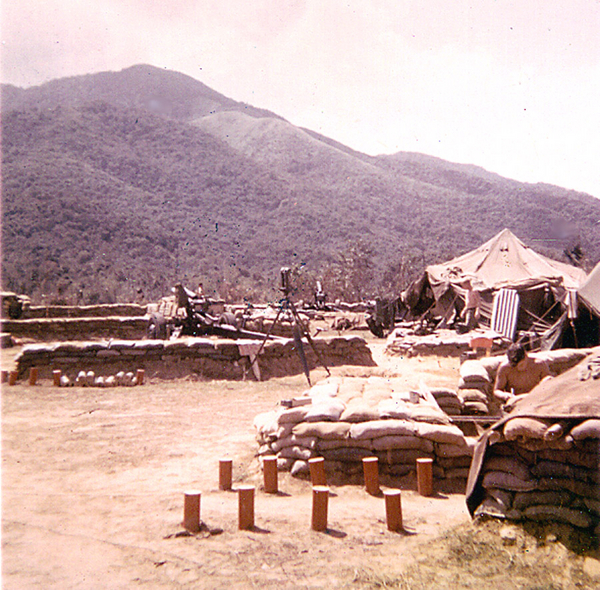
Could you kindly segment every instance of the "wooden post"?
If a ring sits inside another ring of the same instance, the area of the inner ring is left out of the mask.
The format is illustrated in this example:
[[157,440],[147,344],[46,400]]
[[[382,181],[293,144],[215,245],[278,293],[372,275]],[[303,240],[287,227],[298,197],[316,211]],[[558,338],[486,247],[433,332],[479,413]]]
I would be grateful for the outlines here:
[[319,532],[324,532],[327,530],[328,508],[328,504],[329,488],[326,486],[317,485],[319,486],[313,486],[312,520],[312,529]]
[[219,459],[219,489],[226,491],[232,490],[232,459]]
[[29,373],[29,385],[32,386],[36,384],[38,376],[38,371],[37,367],[31,367]]
[[144,369],[137,369],[136,376],[136,385],[143,385],[144,381],[145,372]]
[[275,494],[278,492],[278,483],[277,460],[277,456],[264,456],[262,462],[263,460],[264,492]]
[[16,384],[18,377],[18,371],[11,371],[9,375],[9,385],[12,386]]
[[364,478],[366,490],[370,495],[378,495],[380,491],[378,465],[378,457],[367,457],[362,460],[363,464]]
[[61,370],[54,370],[52,371],[53,379],[53,385],[56,387],[60,387],[61,383],[61,377],[62,375]]
[[387,529],[393,532],[400,532],[403,528],[401,502],[401,494],[400,490],[385,490],[384,492],[386,515]]
[[200,531],[200,508],[201,492],[193,490],[191,491],[184,492],[184,510],[183,527],[190,532],[196,533]]
[[421,458],[416,460],[417,474],[417,481],[418,493],[423,496],[431,496],[433,493],[433,459],[429,458]]
[[7,383],[9,378],[9,372],[5,370],[2,370],[1,373],[1,382],[3,383]]
[[309,459],[309,469],[311,478],[311,482],[313,486],[327,486],[326,475],[324,466],[325,460],[321,457],[318,457]]
[[237,488],[238,492],[238,528],[241,530],[252,530],[254,527],[254,496],[255,488],[251,485],[242,485]]

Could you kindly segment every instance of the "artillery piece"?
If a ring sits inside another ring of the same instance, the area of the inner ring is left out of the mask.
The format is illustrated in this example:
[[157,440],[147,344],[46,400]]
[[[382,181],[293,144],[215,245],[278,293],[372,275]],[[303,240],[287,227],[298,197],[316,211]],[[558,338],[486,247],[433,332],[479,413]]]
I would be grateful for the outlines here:
[[[173,289],[174,296],[164,298],[150,313],[147,332],[149,339],[167,339],[182,336],[204,336],[211,335],[234,339],[246,338],[265,340],[265,333],[246,330],[240,327],[234,314],[225,312],[224,308],[202,295],[197,294],[178,283]],[[268,335],[272,340],[279,337]]]

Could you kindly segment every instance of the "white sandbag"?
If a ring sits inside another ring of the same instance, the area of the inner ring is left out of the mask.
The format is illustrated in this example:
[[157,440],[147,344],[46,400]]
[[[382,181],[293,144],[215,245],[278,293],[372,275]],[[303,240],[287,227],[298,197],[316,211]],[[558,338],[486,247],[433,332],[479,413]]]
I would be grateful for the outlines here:
[[277,422],[278,412],[274,410],[267,412],[261,413],[255,416],[253,423],[254,428],[261,434],[276,434],[278,427],[279,427]]
[[351,425],[349,434],[350,438],[357,439],[372,439],[384,436],[402,435],[405,436],[413,436],[417,434],[417,424],[404,420],[397,420],[391,419],[389,420],[377,420],[369,422],[359,423]]
[[488,372],[479,360],[467,360],[461,364],[459,371],[460,377],[467,383],[473,381],[480,381],[491,382]]
[[551,424],[547,421],[526,417],[515,417],[504,424],[503,432],[506,440],[511,441],[521,439],[530,439],[543,440],[546,430]]
[[313,386],[308,393],[311,398],[335,397],[338,391],[339,385],[339,381],[333,381],[327,380],[318,383]]
[[345,404],[340,400],[333,398],[320,398],[316,404],[314,401],[312,406],[305,406],[309,409],[306,412],[304,420],[308,422],[337,421],[345,409]]
[[277,467],[278,471],[290,471],[293,465],[295,460],[291,458],[287,458],[279,457],[277,459]]
[[582,422],[573,428],[572,428],[570,433],[574,440],[578,441],[588,439],[600,439],[600,419],[589,419]]
[[371,405],[361,398],[357,398],[350,401],[346,406],[346,408],[339,418],[340,420],[353,423],[362,422],[379,419],[380,414],[377,406]]
[[459,389],[459,395],[460,399],[464,402],[478,402],[487,403],[489,397],[479,389]]
[[415,434],[438,443],[463,444],[465,441],[465,437],[462,431],[456,425],[435,424],[431,424],[424,422],[415,422],[416,430]]
[[415,421],[420,422],[427,422],[432,424],[449,425],[451,422],[447,415],[442,411],[436,407],[435,408],[425,403],[421,403],[413,406],[410,413],[410,418]]
[[378,417],[384,419],[389,418],[407,420],[411,419],[411,410],[406,402],[396,399],[388,399],[382,400],[378,403],[377,408],[379,415]]
[[313,405],[304,405],[302,406],[294,407],[281,411],[279,415],[277,420],[279,425],[287,423],[291,423],[296,424],[305,420],[306,414]]

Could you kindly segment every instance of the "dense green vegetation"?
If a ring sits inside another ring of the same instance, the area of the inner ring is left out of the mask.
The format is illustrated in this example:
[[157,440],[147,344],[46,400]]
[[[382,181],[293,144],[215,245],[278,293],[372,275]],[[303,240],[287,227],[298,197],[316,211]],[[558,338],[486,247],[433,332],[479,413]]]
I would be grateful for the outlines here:
[[159,298],[176,280],[193,287],[202,279],[206,290],[231,299],[274,299],[280,266],[294,266],[301,296],[306,296],[320,277],[329,296],[355,299],[380,293],[396,293],[428,263],[443,261],[472,249],[506,227],[539,252],[564,260],[563,251],[579,245],[584,255],[580,263],[590,266],[600,258],[600,199],[552,186],[520,184],[472,166],[459,165],[417,154],[370,157],[290,124],[273,114],[228,99],[189,77],[147,66],[136,66],[125,71],[59,80],[30,90],[2,87],[3,288],[28,294],[35,300],[90,303]]

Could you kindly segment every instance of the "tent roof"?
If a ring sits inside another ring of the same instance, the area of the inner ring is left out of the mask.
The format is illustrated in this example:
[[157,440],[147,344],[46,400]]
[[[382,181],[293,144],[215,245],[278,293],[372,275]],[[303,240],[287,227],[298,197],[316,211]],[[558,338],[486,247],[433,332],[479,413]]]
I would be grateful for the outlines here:
[[599,262],[579,289],[578,291],[578,295],[584,302],[596,315],[600,316],[600,262]]
[[561,285],[566,288],[577,289],[586,278],[585,272],[573,266],[550,259],[537,253],[522,242],[509,229],[504,229],[490,240],[474,250],[442,264],[432,265],[426,268],[432,285],[442,283],[460,283],[466,278],[474,278],[474,287],[497,289],[504,287],[527,288],[546,283]]

